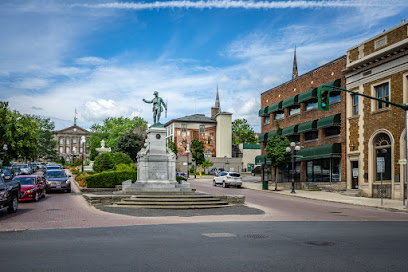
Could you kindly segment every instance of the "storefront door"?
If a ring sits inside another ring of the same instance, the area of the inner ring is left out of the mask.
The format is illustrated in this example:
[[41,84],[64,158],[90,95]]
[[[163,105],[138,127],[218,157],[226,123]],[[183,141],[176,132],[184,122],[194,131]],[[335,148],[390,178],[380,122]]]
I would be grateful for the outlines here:
[[351,162],[352,176],[352,184],[351,188],[354,189],[358,189],[358,184],[359,184],[358,180],[359,172],[358,165],[358,161],[353,161]]

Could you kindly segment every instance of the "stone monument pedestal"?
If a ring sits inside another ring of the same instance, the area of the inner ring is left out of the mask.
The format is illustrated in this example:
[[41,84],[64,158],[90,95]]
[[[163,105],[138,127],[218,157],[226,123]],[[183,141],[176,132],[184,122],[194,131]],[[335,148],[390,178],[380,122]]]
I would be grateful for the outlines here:
[[166,129],[161,124],[159,125],[155,124],[147,130],[147,136],[145,146],[137,155],[137,160],[138,164],[137,171],[137,180],[134,184],[130,181],[126,181],[122,183],[122,191],[123,193],[151,191],[156,192],[180,192],[191,191],[190,184],[187,182],[178,183],[176,179],[176,156],[166,145]]

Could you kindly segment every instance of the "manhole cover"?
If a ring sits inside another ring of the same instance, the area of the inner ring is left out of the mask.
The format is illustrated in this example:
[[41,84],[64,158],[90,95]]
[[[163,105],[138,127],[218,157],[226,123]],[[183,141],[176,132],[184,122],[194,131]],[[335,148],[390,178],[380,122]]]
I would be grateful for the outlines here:
[[336,211],[332,211],[334,212],[329,212],[331,213],[338,214],[343,212]]
[[248,234],[243,236],[246,238],[257,239],[269,238],[267,237],[269,236],[258,234]]
[[48,209],[45,211],[60,211],[62,209]]
[[332,242],[322,241],[307,241],[309,242],[305,242],[305,244],[319,246],[332,246],[336,244]]

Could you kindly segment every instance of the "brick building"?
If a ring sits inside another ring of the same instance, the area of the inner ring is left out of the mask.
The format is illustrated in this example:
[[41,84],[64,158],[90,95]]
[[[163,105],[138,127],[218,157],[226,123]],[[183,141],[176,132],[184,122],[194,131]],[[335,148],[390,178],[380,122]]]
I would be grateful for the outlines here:
[[[88,141],[90,137],[89,131],[79,127],[75,123],[73,126],[57,131],[55,131],[54,135],[54,139],[56,142],[56,148],[58,157],[63,157],[66,162],[72,162],[76,158],[81,158],[84,152],[84,157],[87,162],[90,156],[90,150],[88,145]],[[81,145],[81,136],[85,136],[86,141],[85,145]]]
[[[346,62],[346,56],[341,57],[302,75],[297,76],[296,53],[295,55],[292,80],[288,81],[261,94],[261,107],[260,113],[262,134],[258,137],[262,147],[262,155],[257,157],[256,163],[263,165],[262,179],[275,181],[275,171],[271,170],[265,157],[265,148],[267,140],[276,133],[275,123],[277,119],[282,130],[282,134],[302,148],[297,153],[295,168],[295,179],[297,188],[317,188],[327,187],[333,190],[346,190],[346,158],[345,137],[346,133],[345,120],[345,93],[338,91],[331,91],[329,100],[330,104],[330,111],[317,111],[317,88],[325,83],[345,88],[345,80],[342,72],[345,68]],[[290,178],[291,162],[289,164],[276,169],[277,179],[281,186],[290,186]]]
[[[381,102],[360,96],[347,93],[347,116],[346,120],[347,132],[347,187],[351,189],[359,189],[362,194],[373,197],[380,197],[380,176],[377,172],[377,158],[382,157],[385,162],[385,172],[383,176],[385,192],[386,197],[396,199],[403,199],[403,186],[405,178],[403,169],[405,165],[399,165],[398,160],[406,158],[405,118],[403,109]],[[408,104],[408,22],[402,22],[401,24],[389,30],[383,32],[347,50],[347,63],[345,71],[346,85],[347,89],[400,104]]]

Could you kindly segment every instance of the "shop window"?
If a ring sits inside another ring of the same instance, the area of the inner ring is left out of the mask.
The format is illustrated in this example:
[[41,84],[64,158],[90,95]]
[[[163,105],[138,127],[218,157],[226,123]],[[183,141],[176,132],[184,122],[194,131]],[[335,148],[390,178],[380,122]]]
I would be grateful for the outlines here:
[[332,91],[330,92],[329,103],[333,103],[337,102],[341,100],[341,92],[339,91]]
[[299,114],[300,112],[300,106],[295,106],[297,107],[293,107],[289,108],[289,116],[296,115],[294,114]]
[[384,158],[385,166],[385,171],[382,175],[383,180],[391,180],[391,164],[392,160],[391,155],[391,142],[389,136],[383,133],[379,135],[378,135],[375,142],[375,162],[374,160],[376,175],[376,180],[379,181],[381,180],[381,174],[377,173],[376,162],[378,157],[382,157]]
[[306,111],[309,110],[316,108],[317,108],[318,104],[318,101],[316,100],[309,100],[311,101],[307,101],[306,106]]
[[324,159],[309,161],[307,162],[306,173],[306,178],[308,182],[337,182],[341,181],[341,162],[340,158],[328,158]]
[[340,127],[338,126],[331,126],[333,127],[329,127],[325,128],[325,136],[327,137],[336,136],[340,135]]
[[277,120],[285,118],[284,117],[284,112],[282,111],[277,112],[275,114],[275,119]]
[[305,132],[305,141],[315,140],[318,139],[318,132],[316,131],[308,131],[310,132]]
[[[291,176],[292,164],[290,163],[288,163],[282,166],[283,167],[278,168],[278,173],[277,180],[279,183],[286,182],[291,182],[292,174]],[[297,162],[295,164],[295,171],[294,178],[295,182],[299,182],[300,180],[300,164],[301,163]]]
[[[377,86],[375,86],[376,97],[379,98],[383,100],[389,101],[389,86],[388,82]],[[378,101],[377,102],[377,109],[388,108],[389,106],[389,104]]]

